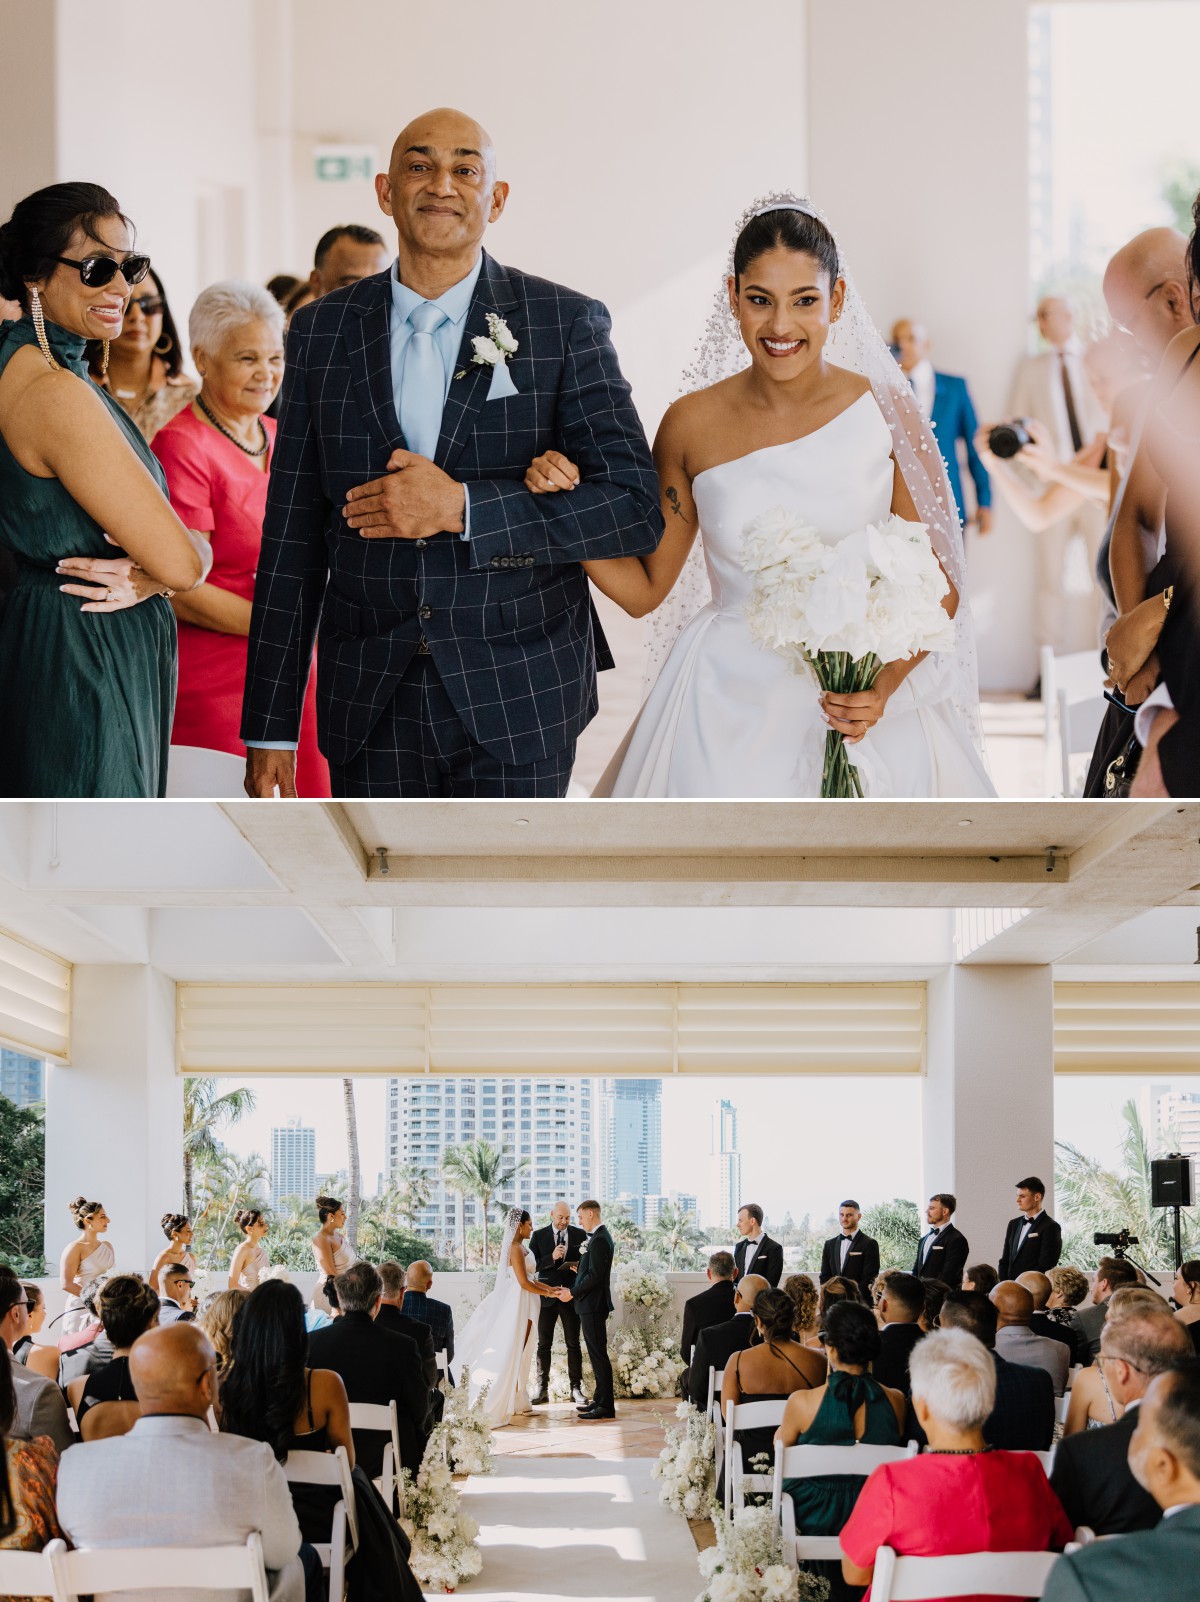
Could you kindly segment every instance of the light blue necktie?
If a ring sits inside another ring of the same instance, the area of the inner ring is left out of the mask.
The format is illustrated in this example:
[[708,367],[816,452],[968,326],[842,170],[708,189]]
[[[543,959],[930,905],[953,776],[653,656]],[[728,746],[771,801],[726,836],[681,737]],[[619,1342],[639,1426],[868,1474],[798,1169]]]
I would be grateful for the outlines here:
[[447,320],[445,312],[434,303],[424,302],[408,314],[413,330],[405,355],[399,410],[399,420],[408,450],[432,460],[436,454],[445,399],[445,369],[434,335],[437,328]]

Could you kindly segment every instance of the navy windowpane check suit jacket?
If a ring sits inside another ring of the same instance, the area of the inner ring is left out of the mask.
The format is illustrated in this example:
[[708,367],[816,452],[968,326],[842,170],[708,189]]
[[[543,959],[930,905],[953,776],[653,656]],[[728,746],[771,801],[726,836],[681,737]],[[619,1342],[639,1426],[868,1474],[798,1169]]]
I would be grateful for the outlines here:
[[[444,411],[435,464],[470,488],[470,540],[448,532],[424,541],[364,538],[341,517],[348,489],[383,475],[393,450],[404,448],[390,376],[390,274],[375,275],[299,311],[292,323],[250,632],[242,737],[254,741],[295,741],[318,621],[318,738],[329,761],[344,766],[361,750],[423,638],[454,709],[474,740],[500,761],[515,765],[541,761],[568,747],[596,713],[596,667],[612,666],[580,561],[650,553],[664,530],[652,457],[611,343],[609,314],[598,301],[501,265],[485,254]],[[508,366],[518,394],[489,401],[491,368],[471,363],[473,337],[487,334],[487,313],[502,315],[519,345]],[[523,485],[532,457],[549,449],[565,452],[580,468],[581,483],[574,492],[534,497]]]

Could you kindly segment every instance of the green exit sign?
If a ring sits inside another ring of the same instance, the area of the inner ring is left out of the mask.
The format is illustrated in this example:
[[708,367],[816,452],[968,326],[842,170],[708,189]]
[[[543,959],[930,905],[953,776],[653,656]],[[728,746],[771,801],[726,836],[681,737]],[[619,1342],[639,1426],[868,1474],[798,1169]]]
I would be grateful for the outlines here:
[[371,182],[379,170],[379,155],[376,147],[363,145],[328,144],[317,146],[314,153],[314,172],[317,181],[328,183]]

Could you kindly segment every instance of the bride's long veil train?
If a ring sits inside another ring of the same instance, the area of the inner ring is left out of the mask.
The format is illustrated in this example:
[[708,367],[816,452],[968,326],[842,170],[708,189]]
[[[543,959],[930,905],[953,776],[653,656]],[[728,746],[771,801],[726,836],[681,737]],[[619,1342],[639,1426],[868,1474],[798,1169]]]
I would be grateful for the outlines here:
[[529,1409],[525,1380],[531,1348],[529,1293],[523,1291],[512,1269],[509,1255],[524,1213],[520,1208],[509,1208],[494,1287],[475,1310],[456,1343],[456,1357],[461,1366],[469,1369],[472,1400],[487,1385],[486,1411],[494,1426],[507,1424],[515,1412]]
[[[974,625],[968,600],[965,554],[959,513],[933,430],[920,410],[912,388],[869,315],[839,246],[840,273],[847,286],[842,314],[831,327],[823,352],[830,362],[866,377],[892,436],[897,463],[939,560],[958,593],[954,654],[945,653],[952,702],[983,762]],[[752,217],[781,208],[807,212],[829,228],[828,220],[809,200],[787,193],[771,193],[754,200],[738,219],[733,231],[727,263],[714,297],[713,308],[691,364],[683,373],[680,394],[705,388],[749,365],[750,357],[729,306],[727,280],[733,271],[733,245]],[[713,598],[701,542],[698,538],[668,599],[650,616],[644,645],[642,699],[646,699],[680,633]]]

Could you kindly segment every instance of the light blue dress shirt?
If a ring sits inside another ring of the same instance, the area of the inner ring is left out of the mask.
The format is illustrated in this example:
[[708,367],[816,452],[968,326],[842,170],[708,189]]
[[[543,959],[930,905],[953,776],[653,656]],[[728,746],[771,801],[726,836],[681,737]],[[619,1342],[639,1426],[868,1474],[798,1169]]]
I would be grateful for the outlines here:
[[[482,268],[482,254],[470,273],[432,303],[445,313],[445,319],[434,332],[433,337],[445,368],[445,387],[435,429],[430,429],[431,437],[440,438],[441,415],[460,353],[464,326]],[[399,418],[407,348],[414,330],[410,318],[412,311],[425,303],[422,298],[399,281],[398,260],[393,263],[390,275],[391,307],[389,322],[390,362],[395,410]],[[248,741],[247,747],[270,749],[296,749],[297,742],[267,741]],[[464,530],[460,538],[468,541],[470,534],[470,510],[469,491],[464,484]]]

